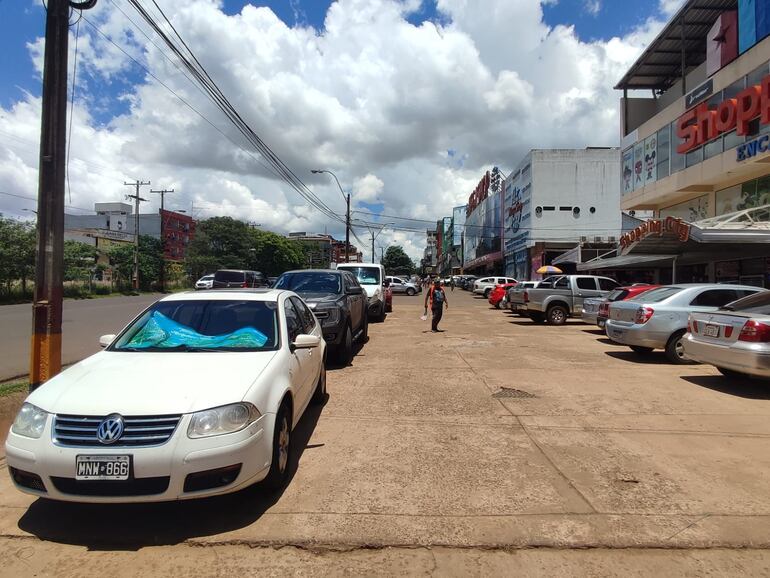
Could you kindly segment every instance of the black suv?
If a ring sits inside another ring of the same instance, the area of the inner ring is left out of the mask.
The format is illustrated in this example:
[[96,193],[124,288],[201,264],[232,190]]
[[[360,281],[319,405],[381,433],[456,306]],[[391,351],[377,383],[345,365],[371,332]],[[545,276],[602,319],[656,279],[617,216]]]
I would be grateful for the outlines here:
[[232,288],[247,288],[264,287],[266,284],[265,276],[260,272],[247,270],[229,270],[223,269],[215,272],[212,285],[212,289]]
[[325,340],[331,347],[338,362],[344,365],[349,364],[353,356],[353,343],[356,339],[362,343],[366,342],[368,331],[367,302],[366,293],[354,275],[346,271],[328,270],[297,270],[283,273],[275,283],[274,288],[294,291],[306,302],[320,323]]

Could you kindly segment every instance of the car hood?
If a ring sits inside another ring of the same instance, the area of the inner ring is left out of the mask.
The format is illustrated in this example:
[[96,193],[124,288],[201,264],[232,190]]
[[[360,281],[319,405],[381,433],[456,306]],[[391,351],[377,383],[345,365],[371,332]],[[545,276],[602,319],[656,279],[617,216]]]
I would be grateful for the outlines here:
[[106,415],[115,412],[125,415],[148,415],[188,413],[240,401],[258,377],[269,365],[276,355],[276,351],[256,352],[194,352],[152,353],[103,351],[71,367],[47,382],[29,396],[28,401],[50,413],[92,415]]
[[341,296],[337,294],[319,293],[298,293],[306,303],[312,306],[322,303],[335,303]]

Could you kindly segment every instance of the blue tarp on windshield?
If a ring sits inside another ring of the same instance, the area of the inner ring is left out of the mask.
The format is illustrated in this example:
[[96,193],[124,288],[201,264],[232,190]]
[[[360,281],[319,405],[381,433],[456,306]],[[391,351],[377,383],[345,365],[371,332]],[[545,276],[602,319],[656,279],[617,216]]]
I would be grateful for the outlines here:
[[253,327],[245,327],[228,334],[213,336],[203,335],[188,327],[176,322],[159,312],[154,310],[147,322],[124,347],[139,348],[147,348],[156,347],[171,348],[183,345],[191,347],[218,348],[261,348],[267,343],[268,337]]

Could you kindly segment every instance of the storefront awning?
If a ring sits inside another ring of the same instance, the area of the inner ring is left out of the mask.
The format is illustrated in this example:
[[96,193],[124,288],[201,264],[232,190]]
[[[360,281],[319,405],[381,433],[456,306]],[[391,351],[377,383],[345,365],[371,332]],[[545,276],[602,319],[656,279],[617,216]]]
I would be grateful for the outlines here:
[[668,266],[678,255],[631,254],[607,258],[601,258],[578,264],[576,268],[579,271],[589,271],[605,269],[642,268],[648,267],[653,268],[657,267]]

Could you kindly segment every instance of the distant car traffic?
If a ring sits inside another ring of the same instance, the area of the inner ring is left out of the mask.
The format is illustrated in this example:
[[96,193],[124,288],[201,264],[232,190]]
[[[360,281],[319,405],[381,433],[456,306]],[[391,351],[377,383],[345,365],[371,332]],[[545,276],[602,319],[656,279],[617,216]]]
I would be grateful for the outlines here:
[[219,270],[215,272],[212,284],[212,289],[235,288],[257,288],[266,286],[266,279],[262,272],[246,270]]
[[620,287],[610,292],[605,298],[600,301],[598,310],[596,316],[595,323],[599,328],[604,329],[607,320],[609,316],[609,308],[611,303],[617,301],[625,301],[634,298],[642,293],[658,287],[660,285],[644,284],[640,283],[624,287]]
[[385,279],[389,284],[393,294],[405,294],[409,296],[413,296],[421,291],[421,286],[410,281],[396,276],[386,276]]
[[66,369],[30,394],[18,413],[6,440],[6,458],[13,483],[23,492],[55,500],[82,502],[155,502],[203,497],[233,492],[263,480],[269,488],[279,488],[289,480],[292,431],[310,403],[323,403],[326,389],[325,348],[321,328],[313,314],[297,295],[289,291],[253,290],[172,294],[150,306],[117,335],[103,335],[99,342],[106,349]]
[[517,280],[509,277],[484,277],[473,281],[473,288],[472,290],[474,294],[482,295],[488,299],[490,294],[496,285],[505,284],[513,284],[517,283]]
[[699,362],[713,365],[723,374],[730,377],[770,377],[770,291],[763,291],[728,304],[714,312],[694,312],[690,314],[688,332],[683,341],[684,353],[687,358]]
[[214,274],[209,274],[201,277],[195,284],[195,290],[204,290],[212,288],[214,278]]
[[344,270],[297,270],[283,273],[276,281],[275,288],[289,290],[299,294],[313,312],[321,325],[324,338],[340,364],[347,365],[352,361],[354,341],[365,343],[368,333],[368,325],[367,300],[364,290],[352,274]]
[[512,313],[516,313],[522,316],[526,316],[526,304],[524,300],[524,292],[528,289],[537,287],[541,281],[522,281],[507,290],[506,300],[507,306]]
[[647,291],[628,301],[616,301],[609,306],[609,318],[606,323],[605,333],[612,341],[629,346],[636,353],[649,353],[656,349],[664,349],[667,357],[672,363],[681,364],[690,362],[685,356],[683,343],[690,313],[715,312],[724,305],[760,291],[758,287],[738,285],[701,284],[679,284],[660,287]]
[[352,263],[342,263],[337,265],[337,270],[345,269],[351,272],[356,277],[366,293],[368,300],[368,312],[370,320],[379,321],[384,321],[386,312],[385,308],[384,295],[385,269],[382,265],[376,264]]
[[585,299],[604,296],[614,289],[618,287],[618,282],[610,278],[585,275],[565,275],[563,276],[554,276],[540,283],[537,288],[529,289],[524,292],[524,298],[527,308],[527,314],[534,322],[539,323],[546,321],[552,325],[563,325],[570,316],[578,316],[582,314],[583,303]]

